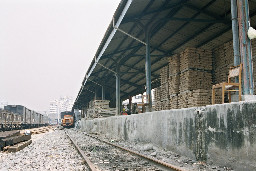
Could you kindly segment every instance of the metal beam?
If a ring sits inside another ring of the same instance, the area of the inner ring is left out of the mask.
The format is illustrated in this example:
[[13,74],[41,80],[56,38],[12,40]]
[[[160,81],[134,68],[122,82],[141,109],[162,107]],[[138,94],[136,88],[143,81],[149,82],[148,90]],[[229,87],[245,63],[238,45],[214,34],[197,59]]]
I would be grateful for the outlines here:
[[143,14],[137,15],[132,16],[123,20],[122,23],[123,24],[130,22],[136,22],[138,19],[143,17],[149,15],[156,13],[157,13],[168,10],[179,7],[187,3],[190,0],[188,0],[180,2],[173,4],[166,5],[170,2],[164,4],[160,9],[158,9],[147,12]]
[[[161,44],[163,44],[168,40],[171,38],[182,29],[190,23],[191,22],[187,22],[185,23],[177,29],[170,35],[163,40],[158,46],[159,47],[163,45]],[[201,8],[201,10],[203,10],[207,8],[215,2],[217,0],[213,0],[211,1]],[[195,18],[200,15],[201,11],[198,12],[191,17],[192,19]],[[178,45],[175,47],[179,47],[183,42]],[[172,52],[174,48],[172,50],[168,51],[168,53]],[[190,40],[191,39],[186,39],[186,41]],[[196,35],[195,33],[194,35]]]

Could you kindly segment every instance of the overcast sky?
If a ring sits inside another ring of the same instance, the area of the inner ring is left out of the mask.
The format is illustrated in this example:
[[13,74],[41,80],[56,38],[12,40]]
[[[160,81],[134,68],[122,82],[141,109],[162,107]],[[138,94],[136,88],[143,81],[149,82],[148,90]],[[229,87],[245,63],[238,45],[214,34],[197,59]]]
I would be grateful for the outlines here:
[[85,74],[92,60],[116,9],[121,0],[22,0],[0,0],[0,102],[5,100],[9,104],[18,104],[23,105],[33,110],[40,111],[49,110],[49,102],[62,96],[70,96],[76,98]]

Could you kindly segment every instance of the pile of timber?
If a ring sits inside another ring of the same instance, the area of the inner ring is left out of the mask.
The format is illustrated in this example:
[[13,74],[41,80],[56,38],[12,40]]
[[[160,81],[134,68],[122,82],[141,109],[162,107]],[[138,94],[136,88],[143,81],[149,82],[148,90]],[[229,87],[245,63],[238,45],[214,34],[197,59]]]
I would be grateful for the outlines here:
[[180,55],[180,71],[183,71],[188,69],[189,68],[203,69],[206,70],[211,71],[212,69],[212,51],[210,50],[206,50],[198,48],[186,48]]
[[212,85],[212,76],[211,72],[209,72],[202,70],[186,69],[188,70],[186,70],[180,74],[180,83],[179,90],[181,93],[185,91],[192,90],[200,89],[204,89],[208,90],[211,89]]
[[90,119],[91,118],[98,118],[103,117],[114,116],[116,113],[116,108],[110,108],[109,106],[109,102],[111,101],[107,100],[94,100],[89,103],[89,107],[87,111],[87,113]]
[[24,148],[30,144],[32,143],[31,136],[31,135],[20,134],[20,131],[16,130],[12,131],[10,131],[0,132],[0,149],[5,151],[12,152],[16,152]]
[[169,99],[170,109],[178,109],[178,94],[172,94],[174,95],[170,95],[170,101]]
[[210,94],[213,83],[212,80],[212,51],[208,50],[204,50],[199,48],[188,48],[183,52],[181,53],[180,58],[180,68],[181,72],[180,77],[180,84],[179,89],[178,102],[179,108],[184,108],[196,106],[203,106],[211,104],[210,99]]
[[196,90],[191,90],[185,91],[179,94],[178,97],[179,104],[179,108],[187,108],[192,107],[205,106],[210,104],[211,102],[211,92],[210,90],[198,89]]
[[169,76],[168,80],[169,86],[169,95],[179,94],[177,93],[179,93],[180,77],[180,56],[178,55],[172,55],[174,56],[170,57],[169,62]]
[[203,106],[210,104],[210,99],[212,84],[212,58],[213,58],[211,50],[207,50],[196,48],[186,48],[182,53],[171,56],[169,60],[168,66],[162,68],[160,72],[161,86],[155,89],[155,110],[161,110],[182,108],[189,107],[198,106],[202,105]]
[[229,68],[234,65],[234,58],[233,49],[233,45],[232,41],[230,41],[219,47],[214,49],[213,52],[214,61],[213,68],[214,72],[213,79],[214,84],[217,84],[223,82],[227,82],[229,72]]

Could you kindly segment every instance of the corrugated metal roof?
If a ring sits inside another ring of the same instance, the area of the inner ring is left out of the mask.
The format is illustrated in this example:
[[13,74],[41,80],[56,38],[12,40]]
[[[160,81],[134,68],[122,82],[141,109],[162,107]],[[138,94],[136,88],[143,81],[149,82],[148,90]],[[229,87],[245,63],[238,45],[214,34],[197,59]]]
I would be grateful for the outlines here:
[[[145,40],[145,34],[139,23],[141,23],[147,28],[153,27],[150,40],[151,45],[152,83],[152,88],[159,85],[158,77],[160,73],[160,69],[167,64],[167,57],[172,54],[179,53],[187,47],[201,47],[207,49],[213,49],[223,44],[228,41],[232,40],[232,36],[230,10],[230,0],[159,0],[155,1],[149,0],[133,0],[119,27],[130,34],[143,41]],[[130,95],[135,95],[145,91],[145,46],[137,41],[118,31],[117,31],[111,40],[106,49],[100,58],[99,63],[112,70],[115,71],[117,62],[120,66],[121,82],[121,98],[126,99]],[[96,82],[101,85],[105,85],[107,89],[107,98],[115,99],[115,78],[114,73],[110,71],[98,64],[93,68],[95,62],[93,59],[86,75],[90,77],[85,77],[82,86],[75,102],[74,107],[79,109],[92,99],[94,96],[95,87],[100,87],[94,83]],[[113,30],[111,22],[108,28],[95,56],[98,57]],[[252,24],[253,26],[256,19],[256,2],[251,0],[249,5]],[[113,17],[117,20],[123,11],[128,0],[122,0],[119,5]]]

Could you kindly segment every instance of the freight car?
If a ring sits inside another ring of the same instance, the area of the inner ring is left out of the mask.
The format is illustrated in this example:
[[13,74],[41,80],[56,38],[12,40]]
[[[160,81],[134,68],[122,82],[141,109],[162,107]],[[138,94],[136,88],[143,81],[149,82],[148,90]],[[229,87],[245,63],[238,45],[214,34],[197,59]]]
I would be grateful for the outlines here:
[[4,110],[1,110],[0,113],[0,131],[10,130],[17,129],[24,129],[38,127],[44,126],[48,125],[49,122],[48,117],[36,112],[29,109],[21,105],[8,105],[4,107]]

